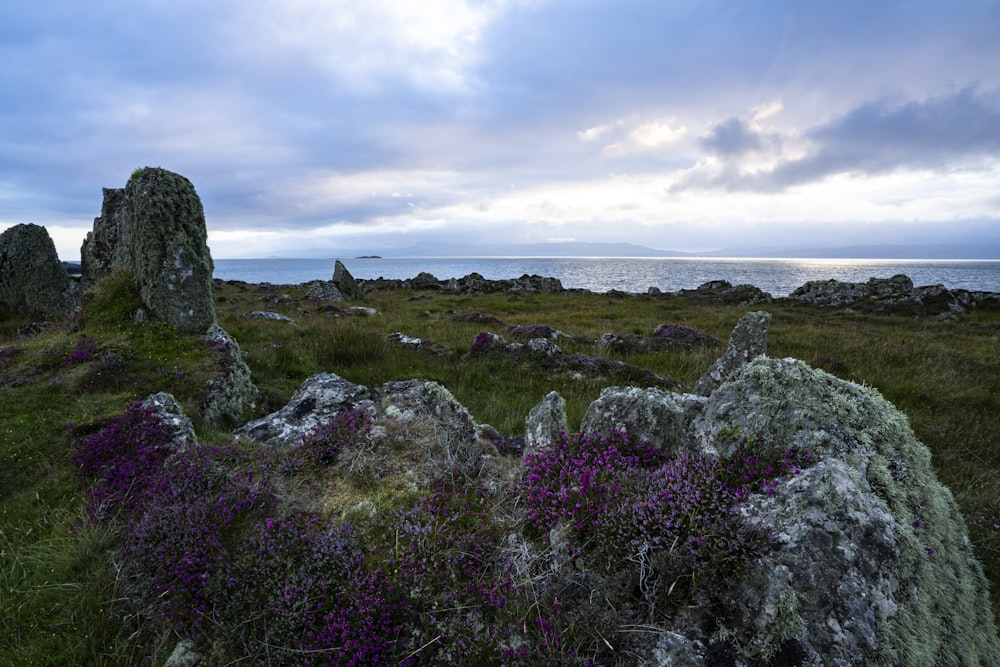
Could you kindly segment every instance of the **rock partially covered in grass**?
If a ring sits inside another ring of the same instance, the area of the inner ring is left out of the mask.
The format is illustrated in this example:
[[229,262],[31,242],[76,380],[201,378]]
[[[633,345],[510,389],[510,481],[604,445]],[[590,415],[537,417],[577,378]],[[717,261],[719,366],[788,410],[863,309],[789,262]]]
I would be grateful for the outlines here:
[[0,296],[14,312],[47,317],[65,316],[75,305],[76,284],[72,282],[59,260],[53,241],[44,227],[32,224],[19,224],[5,230],[0,236]]

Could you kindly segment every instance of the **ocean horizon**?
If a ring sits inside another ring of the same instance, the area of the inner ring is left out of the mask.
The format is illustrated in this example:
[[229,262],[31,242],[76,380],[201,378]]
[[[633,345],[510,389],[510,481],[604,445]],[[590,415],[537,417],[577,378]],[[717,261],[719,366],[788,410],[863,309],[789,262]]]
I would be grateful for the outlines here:
[[1000,260],[868,259],[774,259],[770,258],[638,257],[422,257],[406,258],[355,257],[351,258],[305,258],[215,259],[214,277],[224,280],[291,285],[331,279],[335,263],[339,259],[354,277],[360,279],[409,279],[421,273],[429,273],[439,279],[460,278],[475,272],[490,280],[518,278],[524,274],[558,278],[566,289],[582,289],[601,293],[611,291],[645,293],[652,287],[665,292],[693,289],[711,280],[725,280],[733,284],[751,284],[776,297],[785,296],[809,281],[834,279],[844,282],[864,282],[871,278],[885,278],[904,273],[918,286],[939,284],[949,289],[992,292],[1000,292]]

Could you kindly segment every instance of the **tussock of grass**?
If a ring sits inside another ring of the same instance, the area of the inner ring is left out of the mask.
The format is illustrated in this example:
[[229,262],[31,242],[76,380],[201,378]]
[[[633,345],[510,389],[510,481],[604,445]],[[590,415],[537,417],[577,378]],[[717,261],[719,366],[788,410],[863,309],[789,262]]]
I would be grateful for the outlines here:
[[[118,276],[90,296],[80,317],[24,337],[17,330],[28,323],[0,309],[0,422],[0,609],[0,664],[137,664],[147,657],[162,662],[164,647],[150,646],[116,584],[117,573],[111,559],[111,535],[82,521],[85,494],[70,458],[69,422],[86,433],[157,387],[171,389],[207,440],[222,445],[228,436],[197,425],[197,407],[215,369],[210,350],[196,338],[153,323],[135,324],[133,315],[138,306],[129,277]],[[371,293],[365,304],[380,312],[373,316],[341,314],[305,299],[304,287],[268,287],[225,284],[217,289],[219,323],[238,340],[264,396],[257,417],[281,406],[308,375],[330,370],[353,382],[374,387],[391,380],[417,378],[439,381],[480,421],[510,435],[522,435],[526,413],[553,389],[566,398],[570,429],[576,429],[586,408],[611,381],[565,373],[547,374],[529,364],[465,356],[476,334],[483,329],[503,335],[507,325],[545,324],[573,336],[595,341],[604,332],[650,335],[658,324],[683,323],[724,341],[747,307],[695,306],[680,298],[623,298],[604,295],[492,295],[475,297],[405,292]],[[1000,312],[978,312],[953,320],[855,314],[776,304],[763,307],[772,313],[768,354],[819,363],[840,362],[838,375],[876,388],[908,416],[916,433],[931,450],[937,475],[953,492],[970,524],[970,535],[990,579],[996,608],[1000,608],[1000,361],[996,352],[1000,331]],[[368,503],[391,508],[408,498],[400,480],[373,480],[361,474],[349,484],[320,487],[317,492],[333,512],[344,507],[356,515],[367,511]],[[688,390],[721,351],[710,349],[633,353],[609,352],[607,356],[675,378]],[[83,338],[94,339],[103,353],[117,353],[120,365],[95,357],[61,366]],[[438,356],[385,340],[392,331],[435,341],[449,350]],[[275,310],[295,319],[295,324],[245,318],[251,310]],[[475,312],[494,316],[503,326],[456,320],[455,316]],[[586,342],[558,341],[566,353],[600,354]],[[115,381],[87,383],[84,378],[99,371],[104,362]],[[284,292],[291,300],[271,301]]]

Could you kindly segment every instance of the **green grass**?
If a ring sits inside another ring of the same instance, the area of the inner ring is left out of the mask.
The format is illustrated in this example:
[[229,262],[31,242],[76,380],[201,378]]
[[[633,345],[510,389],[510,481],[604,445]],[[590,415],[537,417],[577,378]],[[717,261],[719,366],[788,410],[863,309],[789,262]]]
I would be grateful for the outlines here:
[[[198,405],[215,370],[211,353],[198,339],[155,323],[136,324],[132,317],[139,304],[126,276],[104,284],[88,301],[81,316],[27,337],[16,333],[26,322],[0,310],[0,399],[0,609],[0,666],[44,664],[130,665],[148,657],[161,664],[169,647],[151,646],[116,587],[112,535],[83,523],[84,493],[70,461],[70,421],[86,431],[156,388],[173,390],[205,440],[224,442],[228,436],[198,423]],[[373,293],[364,304],[379,310],[379,315],[338,314],[304,299],[305,288],[226,284],[216,290],[219,324],[237,339],[264,395],[255,417],[281,406],[308,375],[328,370],[371,387],[395,379],[424,378],[444,384],[477,420],[512,435],[523,435],[525,415],[552,389],[566,398],[571,429],[577,428],[584,411],[604,387],[620,381],[542,372],[529,364],[465,356],[476,334],[484,329],[503,334],[505,326],[455,320],[455,314],[478,312],[501,319],[505,325],[544,324],[591,341],[606,332],[650,335],[658,324],[675,323],[691,326],[724,341],[747,307],[694,305],[682,298],[625,298],[603,295],[496,295],[469,297],[423,292]],[[996,608],[1000,608],[1000,532],[978,517],[1000,517],[1000,312],[981,311],[952,320],[855,314],[776,304],[756,308],[771,311],[770,356],[836,360],[842,377],[874,387],[908,415],[916,434],[930,448],[938,476],[951,489],[972,526],[969,531],[990,579]],[[722,349],[614,354],[608,356],[678,379],[682,390],[690,389]],[[104,352],[117,354],[127,377],[92,383],[98,359],[62,367],[57,361],[83,337],[95,339]],[[448,351],[435,355],[386,341],[385,336],[396,331],[441,343]],[[246,318],[246,311],[270,309],[292,317],[296,324]],[[564,352],[597,354],[591,344],[561,341]],[[292,300],[270,304],[282,292]]]

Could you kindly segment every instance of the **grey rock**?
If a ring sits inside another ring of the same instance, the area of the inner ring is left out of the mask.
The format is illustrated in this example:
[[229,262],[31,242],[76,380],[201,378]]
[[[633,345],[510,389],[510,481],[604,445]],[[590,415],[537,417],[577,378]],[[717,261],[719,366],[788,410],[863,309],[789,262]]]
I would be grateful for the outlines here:
[[341,302],[345,300],[344,294],[340,290],[337,285],[330,281],[311,281],[305,297],[310,300],[322,302]]
[[245,361],[237,341],[220,327],[216,325],[211,328],[204,338],[218,352],[221,375],[212,382],[208,393],[201,406],[202,420],[215,427],[219,427],[240,422],[246,414],[254,409],[259,392],[252,379],[252,373]]
[[733,588],[726,617],[719,620],[748,654],[769,658],[791,642],[803,665],[919,665],[1000,664],[1000,647],[993,624],[986,579],[970,548],[964,521],[950,492],[935,478],[928,449],[916,439],[905,416],[873,390],[840,379],[798,361],[756,357],[710,395],[690,425],[687,438],[705,452],[726,456],[740,447],[732,432],[742,432],[758,454],[772,458],[791,448],[809,456],[813,465],[779,485],[774,495],[757,495],[744,509],[747,517],[775,535],[774,545]]
[[557,441],[568,431],[568,420],[566,410],[566,400],[553,390],[545,396],[529,413],[526,422],[525,443],[524,448],[526,452],[536,451],[540,448]]
[[76,284],[69,277],[59,260],[53,241],[44,227],[32,224],[18,224],[4,230],[0,237],[0,296],[14,312],[30,315],[41,315],[47,317],[59,317],[67,315],[76,305]]
[[264,445],[278,447],[289,446],[301,441],[303,435],[347,409],[370,409],[377,403],[377,394],[365,386],[353,384],[332,373],[320,373],[305,380],[296,391],[287,405],[276,412],[260,419],[249,422],[234,431],[235,437],[253,440]]
[[732,333],[726,351],[695,384],[693,393],[707,395],[736,371],[752,359],[766,353],[767,335],[770,314],[765,311],[754,311],[746,314],[739,320]]
[[101,215],[94,220],[93,228],[86,236],[81,249],[81,271],[84,282],[92,285],[102,278],[110,276],[118,266],[124,266],[120,241],[127,211],[127,205],[124,188],[109,189],[104,187]]
[[364,291],[340,260],[336,260],[335,267],[332,279],[333,283],[341,293],[345,299],[359,301],[364,299]]
[[244,314],[244,317],[255,319],[263,319],[283,322],[295,324],[294,319],[279,313],[272,311],[252,311]]
[[598,398],[587,409],[582,419],[580,430],[585,433],[597,433],[607,436],[614,430],[627,432],[633,441],[649,443],[653,447],[662,451],[672,452],[688,448],[687,428],[700,411],[706,399],[692,394],[680,394],[658,388],[620,387],[608,387],[603,390]]
[[182,639],[176,644],[174,649],[164,664],[164,667],[198,667],[203,663],[204,659],[202,655],[198,652],[195,643],[189,639]]
[[190,418],[184,413],[182,408],[173,396],[165,391],[150,395],[141,404],[148,409],[152,409],[155,416],[166,426],[170,429],[173,435],[172,445],[176,453],[183,453],[197,444],[197,438]]
[[153,316],[186,331],[204,333],[216,322],[212,261],[207,245],[207,232],[202,204],[191,182],[181,175],[159,168],[147,167],[133,175],[126,186],[124,195],[126,208],[115,259],[134,275],[142,301]]

